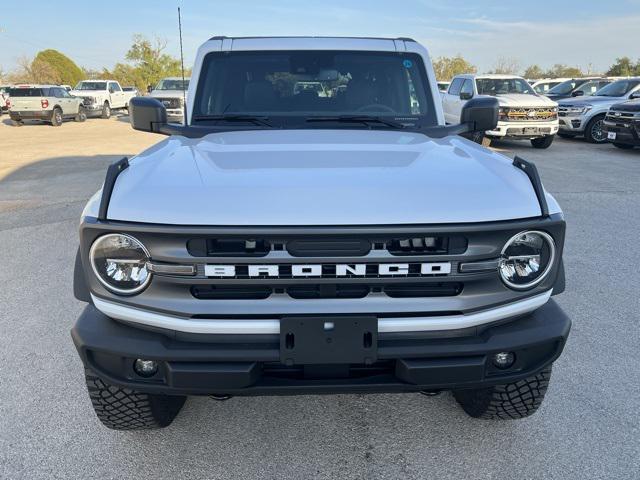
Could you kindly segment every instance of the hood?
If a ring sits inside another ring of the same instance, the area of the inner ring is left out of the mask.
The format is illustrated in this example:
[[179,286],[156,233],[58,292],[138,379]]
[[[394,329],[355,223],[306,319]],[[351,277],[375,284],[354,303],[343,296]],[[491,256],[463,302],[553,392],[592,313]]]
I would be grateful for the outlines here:
[[510,159],[457,136],[434,140],[419,133],[361,130],[259,130],[210,134],[197,140],[178,136],[168,138],[131,160],[130,167],[119,175],[109,204],[108,219],[163,224],[237,226],[277,226],[435,224],[497,221],[539,216],[541,212],[533,187],[525,173],[513,166]]
[[619,103],[612,105],[610,109],[615,111],[616,110],[623,111],[636,112],[640,112],[640,99],[630,100],[625,102]]
[[95,97],[99,96],[106,95],[107,92],[104,90],[72,90],[68,93],[73,96],[84,97]]
[[149,96],[157,98],[182,98],[183,96],[183,91],[181,90],[153,90],[149,95]]
[[528,94],[500,94],[495,96],[498,100],[500,106],[509,107],[552,107],[557,105],[555,102],[548,98],[543,96]]
[[571,106],[577,104],[592,104],[592,105],[608,103],[610,104],[617,103],[621,101],[625,100],[625,97],[613,97],[599,96],[591,95],[593,96],[574,97],[567,99],[562,100],[560,103],[564,106],[564,105]]

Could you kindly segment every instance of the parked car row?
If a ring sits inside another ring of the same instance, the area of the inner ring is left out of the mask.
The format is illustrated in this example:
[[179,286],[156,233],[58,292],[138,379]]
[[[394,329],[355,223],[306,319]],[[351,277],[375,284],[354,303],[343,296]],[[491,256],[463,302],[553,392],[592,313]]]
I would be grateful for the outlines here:
[[[514,75],[486,75],[464,74],[453,78],[447,90],[441,93],[445,122],[452,124],[459,123],[462,109],[467,101],[477,96],[495,96],[500,105],[498,126],[493,130],[485,132],[484,138],[505,138],[530,140],[534,148],[548,148],[552,143],[555,135],[565,138],[582,136],[591,143],[603,143],[610,142],[621,148],[632,148],[640,143],[640,99],[640,78],[600,77],[570,78],[560,81],[543,95],[537,92],[535,87],[522,78]],[[484,137],[478,134],[472,139],[479,141]]]
[[[130,100],[141,93],[134,87],[122,87],[118,81],[105,79],[80,81],[73,89],[66,85],[45,85],[25,84],[9,86],[0,86],[0,98],[3,110],[8,112],[15,125],[20,126],[27,120],[40,120],[59,127],[65,119],[74,119],[82,122],[88,117],[110,118],[113,111],[128,110]],[[180,78],[167,78],[160,81],[155,89],[150,89],[150,95],[157,98],[165,105],[170,121],[182,121],[184,113],[184,100],[186,96],[182,91],[188,87],[188,78],[184,81]]]

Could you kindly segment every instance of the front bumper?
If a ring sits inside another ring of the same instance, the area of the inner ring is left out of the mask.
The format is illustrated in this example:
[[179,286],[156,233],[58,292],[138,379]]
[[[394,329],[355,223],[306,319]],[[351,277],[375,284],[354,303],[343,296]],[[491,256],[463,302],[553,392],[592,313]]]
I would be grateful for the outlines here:
[[581,116],[565,116],[559,118],[559,128],[560,132],[564,133],[568,133],[579,134],[583,132],[587,121]]
[[603,130],[607,137],[609,142],[629,145],[640,146],[640,120],[622,122],[610,121],[606,119],[603,123]]
[[[109,383],[151,393],[191,395],[254,395],[340,393],[353,392],[402,392],[481,387],[512,382],[532,375],[557,359],[561,353],[569,333],[571,321],[552,299],[547,304],[531,313],[492,324],[451,331],[379,333],[375,342],[377,353],[376,362],[356,364],[329,364],[315,365],[282,363],[280,350],[281,340],[278,334],[252,335],[192,335],[165,330],[149,331],[114,321],[91,305],[87,306],[72,330],[72,337],[84,365]],[[132,368],[136,358],[155,360],[160,364],[158,373],[150,378],[139,377]],[[513,366],[505,370],[497,369],[491,362],[492,354],[504,351],[515,352],[516,360]]]
[[515,122],[499,121],[495,129],[486,132],[486,135],[493,137],[502,137],[526,139],[537,138],[556,134],[558,130],[558,120],[553,121],[525,121]]

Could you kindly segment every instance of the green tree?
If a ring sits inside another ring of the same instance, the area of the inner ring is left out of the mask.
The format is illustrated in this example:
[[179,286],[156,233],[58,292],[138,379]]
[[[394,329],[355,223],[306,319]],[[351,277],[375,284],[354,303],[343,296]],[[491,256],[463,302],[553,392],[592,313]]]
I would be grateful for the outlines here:
[[523,77],[527,79],[540,79],[544,77],[545,73],[542,68],[538,65],[533,64],[526,68],[523,74]]
[[126,55],[126,59],[133,64],[135,71],[135,75],[124,67],[120,67],[120,71],[134,76],[137,88],[143,88],[149,85],[155,85],[160,79],[170,76],[178,76],[181,72],[181,68],[180,60],[173,57],[163,52],[166,48],[167,41],[157,38],[152,42],[143,36],[138,34],[133,36],[133,44]]
[[545,72],[544,76],[549,78],[574,77],[581,77],[584,75],[580,68],[568,66],[564,64],[554,64],[552,68]]
[[433,63],[434,70],[438,81],[448,81],[458,74],[471,73],[476,73],[477,69],[475,66],[466,60],[459,54],[453,57],[446,57],[442,56],[437,58]]
[[616,59],[615,63],[611,66],[607,72],[607,75],[614,76],[629,76],[640,75],[640,58],[635,65],[629,57],[621,57]]
[[32,63],[45,63],[49,65],[52,72],[55,72],[54,76],[57,81],[51,83],[67,84],[73,86],[78,82],[84,78],[82,70],[68,57],[56,50],[48,49],[39,52]]

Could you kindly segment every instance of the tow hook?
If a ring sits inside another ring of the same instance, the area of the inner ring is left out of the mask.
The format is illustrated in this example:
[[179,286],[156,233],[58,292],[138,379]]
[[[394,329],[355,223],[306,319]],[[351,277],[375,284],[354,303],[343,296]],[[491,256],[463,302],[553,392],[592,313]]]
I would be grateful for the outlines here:
[[215,395],[211,394],[213,395],[209,395],[210,398],[217,401],[224,401],[228,400],[233,397],[230,395]]
[[440,395],[441,391],[442,390],[432,390],[434,391],[428,390],[422,390],[424,391],[420,391],[419,393],[425,396],[431,397]]

